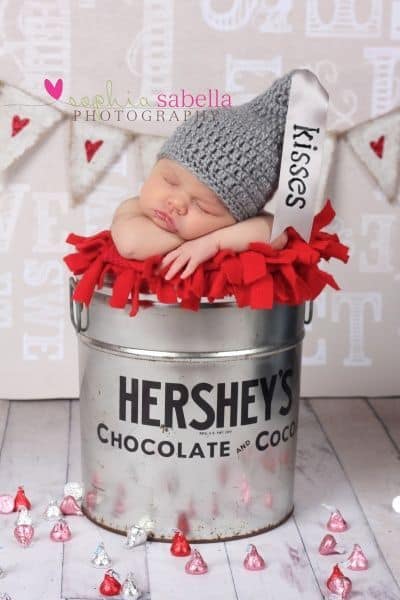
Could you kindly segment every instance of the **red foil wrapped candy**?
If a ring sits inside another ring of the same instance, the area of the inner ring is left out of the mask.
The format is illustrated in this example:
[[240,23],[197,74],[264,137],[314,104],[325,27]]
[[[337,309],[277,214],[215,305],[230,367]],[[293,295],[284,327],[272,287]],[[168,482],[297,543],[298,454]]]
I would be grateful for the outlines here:
[[343,574],[337,563],[333,569],[331,574],[326,583],[328,589],[336,595],[343,600],[349,598],[351,592],[352,586],[351,580]]
[[14,511],[16,511],[22,506],[23,506],[30,510],[31,508],[31,504],[28,498],[26,497],[23,486],[18,486],[18,489],[14,499]]
[[119,580],[119,574],[112,569],[108,569],[105,574],[102,582],[100,585],[99,590],[102,595],[109,596],[116,596],[120,594],[122,586]]
[[185,536],[181,531],[177,531],[174,536],[171,545],[170,550],[171,554],[178,557],[189,556],[191,553],[191,548]]

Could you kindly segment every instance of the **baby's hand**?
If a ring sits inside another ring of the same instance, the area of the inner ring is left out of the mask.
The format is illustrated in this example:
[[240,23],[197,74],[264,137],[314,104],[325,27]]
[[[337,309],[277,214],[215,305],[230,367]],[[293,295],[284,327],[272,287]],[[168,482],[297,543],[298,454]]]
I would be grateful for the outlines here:
[[184,279],[193,273],[199,264],[213,257],[219,251],[219,247],[215,238],[211,235],[207,234],[198,238],[184,242],[180,246],[173,250],[163,257],[160,267],[162,269],[173,262],[164,279],[168,280],[175,276],[180,269],[186,265],[185,270],[181,273],[181,278]]

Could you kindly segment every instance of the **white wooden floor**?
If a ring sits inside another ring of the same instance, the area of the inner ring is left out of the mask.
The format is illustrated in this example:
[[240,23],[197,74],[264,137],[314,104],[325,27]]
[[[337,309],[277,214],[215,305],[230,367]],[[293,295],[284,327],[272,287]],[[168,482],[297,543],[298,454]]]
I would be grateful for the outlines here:
[[[40,518],[50,496],[60,497],[65,481],[80,480],[79,408],[77,400],[31,401],[0,401],[0,493],[14,494],[18,485],[24,485],[26,493],[32,502],[32,515],[36,526],[34,543],[27,549],[20,548],[13,537],[15,515],[0,515],[0,566],[8,572],[0,582],[0,593],[7,592],[13,600],[92,600],[101,598],[98,588],[103,572],[91,566],[89,557],[101,540],[114,560],[113,568],[124,577],[129,569],[134,572],[145,594],[144,598],[154,600],[288,600],[328,598],[326,580],[334,563],[343,560],[344,556],[319,556],[318,545],[327,531],[325,525],[330,513],[320,506],[323,502],[337,506],[351,526],[347,532],[336,535],[337,542],[351,550],[354,543],[359,543],[371,562],[367,572],[344,571],[353,581],[353,598],[360,600],[400,600],[400,516],[391,509],[392,498],[400,493],[400,398],[370,399],[303,399],[301,405],[296,475],[294,516],[278,529],[246,540],[214,544],[200,544],[198,548],[209,566],[209,573],[202,576],[188,576],[183,571],[184,560],[170,556],[168,544],[152,542],[129,551],[122,547],[123,537],[99,528],[83,517],[68,517],[74,539],[62,546],[49,540],[50,523]],[[267,563],[267,570],[249,573],[241,566],[249,541],[255,544]]]

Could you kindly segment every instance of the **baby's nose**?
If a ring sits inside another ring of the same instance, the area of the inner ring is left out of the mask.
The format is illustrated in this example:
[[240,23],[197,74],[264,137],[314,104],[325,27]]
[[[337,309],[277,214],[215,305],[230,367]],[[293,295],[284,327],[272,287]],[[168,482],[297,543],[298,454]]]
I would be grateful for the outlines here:
[[167,203],[170,210],[172,209],[176,210],[180,214],[186,214],[188,207],[188,199],[185,194],[181,193],[176,193],[168,199]]

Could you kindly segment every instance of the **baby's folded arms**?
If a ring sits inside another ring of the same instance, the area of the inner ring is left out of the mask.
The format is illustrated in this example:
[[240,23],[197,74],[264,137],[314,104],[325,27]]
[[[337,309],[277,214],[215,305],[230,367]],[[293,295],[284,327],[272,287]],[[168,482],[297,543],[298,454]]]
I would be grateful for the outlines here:
[[[184,240],[179,235],[161,228],[148,217],[142,213],[137,198],[129,198],[118,207],[114,215],[111,227],[111,236],[118,251],[123,257],[139,260],[143,260],[155,255],[163,255],[161,268],[173,263],[165,276],[168,280],[184,267],[181,277],[185,278],[192,274],[199,264],[211,258],[221,249],[230,249],[236,252],[241,252],[247,249],[249,243],[258,241],[269,243],[272,228],[273,214],[265,213],[216,230],[191,240]],[[273,243],[272,247],[279,249],[284,247],[287,242],[287,235],[284,231]]]

